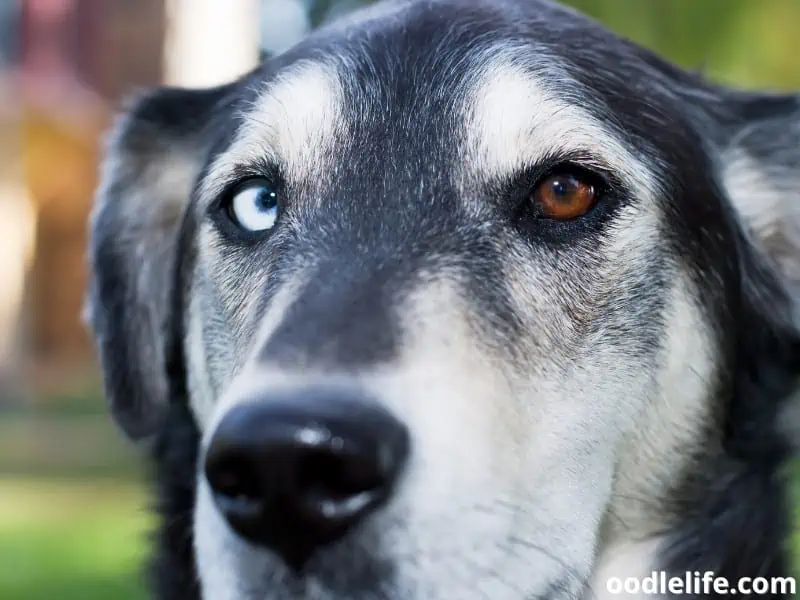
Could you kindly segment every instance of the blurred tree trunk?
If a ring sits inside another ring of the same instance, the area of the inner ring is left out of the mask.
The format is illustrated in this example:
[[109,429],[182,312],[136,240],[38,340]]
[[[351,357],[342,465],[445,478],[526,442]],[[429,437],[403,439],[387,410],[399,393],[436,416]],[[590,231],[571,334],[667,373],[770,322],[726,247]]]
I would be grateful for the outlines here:
[[85,375],[94,355],[80,317],[87,280],[86,265],[87,221],[93,197],[102,135],[120,98],[134,87],[157,84],[161,77],[161,49],[164,27],[163,0],[25,0],[23,4],[22,93],[22,125],[23,159],[26,182],[36,213],[36,232],[34,256],[26,287],[27,348],[34,386],[60,387],[67,377],[80,373]]
[[259,0],[222,1],[218,0],[167,0],[169,27],[167,34],[165,52],[165,78],[168,83],[188,87],[211,86],[230,81],[256,66],[259,59]]

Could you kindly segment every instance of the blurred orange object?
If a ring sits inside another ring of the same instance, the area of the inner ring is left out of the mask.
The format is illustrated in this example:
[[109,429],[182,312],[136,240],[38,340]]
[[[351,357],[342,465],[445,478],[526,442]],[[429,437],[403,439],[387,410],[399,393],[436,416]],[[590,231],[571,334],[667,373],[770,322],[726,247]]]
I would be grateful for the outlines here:
[[87,221],[97,180],[97,167],[104,135],[119,97],[137,86],[159,83],[163,37],[163,0],[85,2],[80,0],[24,0],[22,15],[22,67],[19,75],[22,170],[36,221],[33,263],[27,277],[25,302],[28,366],[35,373],[55,374],[47,379],[58,381],[58,373],[70,374],[92,366],[93,360],[89,339],[80,318],[87,281],[86,263]]

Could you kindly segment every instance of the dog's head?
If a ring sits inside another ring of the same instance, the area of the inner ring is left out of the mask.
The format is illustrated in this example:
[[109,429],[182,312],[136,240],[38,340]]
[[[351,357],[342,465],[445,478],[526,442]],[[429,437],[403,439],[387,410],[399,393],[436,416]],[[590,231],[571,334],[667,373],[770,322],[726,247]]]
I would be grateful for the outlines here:
[[93,219],[91,322],[95,330],[113,415],[130,437],[143,440],[157,432],[171,403],[187,402],[202,438],[194,518],[196,558],[205,599],[222,600],[274,598],[512,599],[576,593],[603,567],[636,571],[655,561],[655,546],[707,493],[699,481],[687,482],[700,466],[771,464],[785,452],[774,426],[780,400],[792,392],[796,332],[787,286],[793,279],[794,216],[785,207],[798,189],[798,101],[722,90],[674,68],[571,11],[543,2],[434,0],[383,4],[319,32],[239,81],[211,90],[160,89],[139,98],[115,130]]

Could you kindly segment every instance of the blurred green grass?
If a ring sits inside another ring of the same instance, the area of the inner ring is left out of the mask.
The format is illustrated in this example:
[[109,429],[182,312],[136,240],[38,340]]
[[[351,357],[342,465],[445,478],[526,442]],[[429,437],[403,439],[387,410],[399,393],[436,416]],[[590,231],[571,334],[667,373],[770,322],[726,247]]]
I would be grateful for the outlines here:
[[[147,552],[146,533],[150,524],[146,497],[130,450],[119,440],[99,398],[80,394],[46,401],[47,410],[0,415],[0,600],[145,600],[140,574],[142,561]],[[671,0],[567,0],[624,34],[691,69],[703,68],[711,78],[739,85],[794,89],[800,86],[800,63],[796,49],[796,32],[800,19],[800,0]],[[795,523],[800,523],[800,475],[794,475]],[[800,528],[795,527],[794,549],[800,550]]]
[[132,448],[113,427],[99,391],[68,397],[49,397],[27,408],[0,411],[0,600],[146,600],[142,572],[152,518],[149,510],[149,497],[142,480],[141,465]]
[[[133,481],[23,477],[0,477],[0,598],[11,600],[145,600],[146,596],[142,581],[142,562],[147,553],[147,536],[152,520],[147,511],[147,497],[140,485]],[[800,478],[795,477],[794,494],[796,507],[800,499]],[[794,549],[800,549],[800,535],[798,531],[793,542]]]
[[145,595],[140,575],[142,562],[147,550],[147,534],[150,518],[146,511],[146,498],[140,486],[132,482],[13,477],[0,478],[0,599],[13,600],[145,600]]
[[[141,462],[115,429],[98,392],[69,400],[53,399],[38,404],[38,409],[0,412],[0,600],[147,600],[142,571],[149,549],[148,535],[153,525],[149,494],[143,483]],[[795,551],[796,574],[800,570],[800,463],[790,468],[795,525],[792,546]]]

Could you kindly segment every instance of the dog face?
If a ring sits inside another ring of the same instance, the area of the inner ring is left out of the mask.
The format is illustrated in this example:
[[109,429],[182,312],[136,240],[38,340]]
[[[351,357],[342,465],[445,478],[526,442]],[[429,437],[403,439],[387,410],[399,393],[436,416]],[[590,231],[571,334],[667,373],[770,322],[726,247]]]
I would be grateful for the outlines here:
[[114,415],[130,437],[144,439],[159,428],[172,391],[182,386],[202,439],[196,477],[194,544],[203,597],[216,600],[378,598],[493,598],[574,597],[606,576],[647,575],[658,562],[658,547],[681,514],[686,474],[719,457],[726,443],[724,426],[741,346],[763,347],[755,331],[790,329],[792,307],[766,251],[786,247],[779,208],[754,176],[767,170],[741,133],[763,111],[788,111],[793,100],[739,95],[709,87],[571,12],[545,2],[443,1],[384,3],[321,31],[237,82],[208,91],[159,90],[140,99],[116,129],[93,219],[91,313]]

